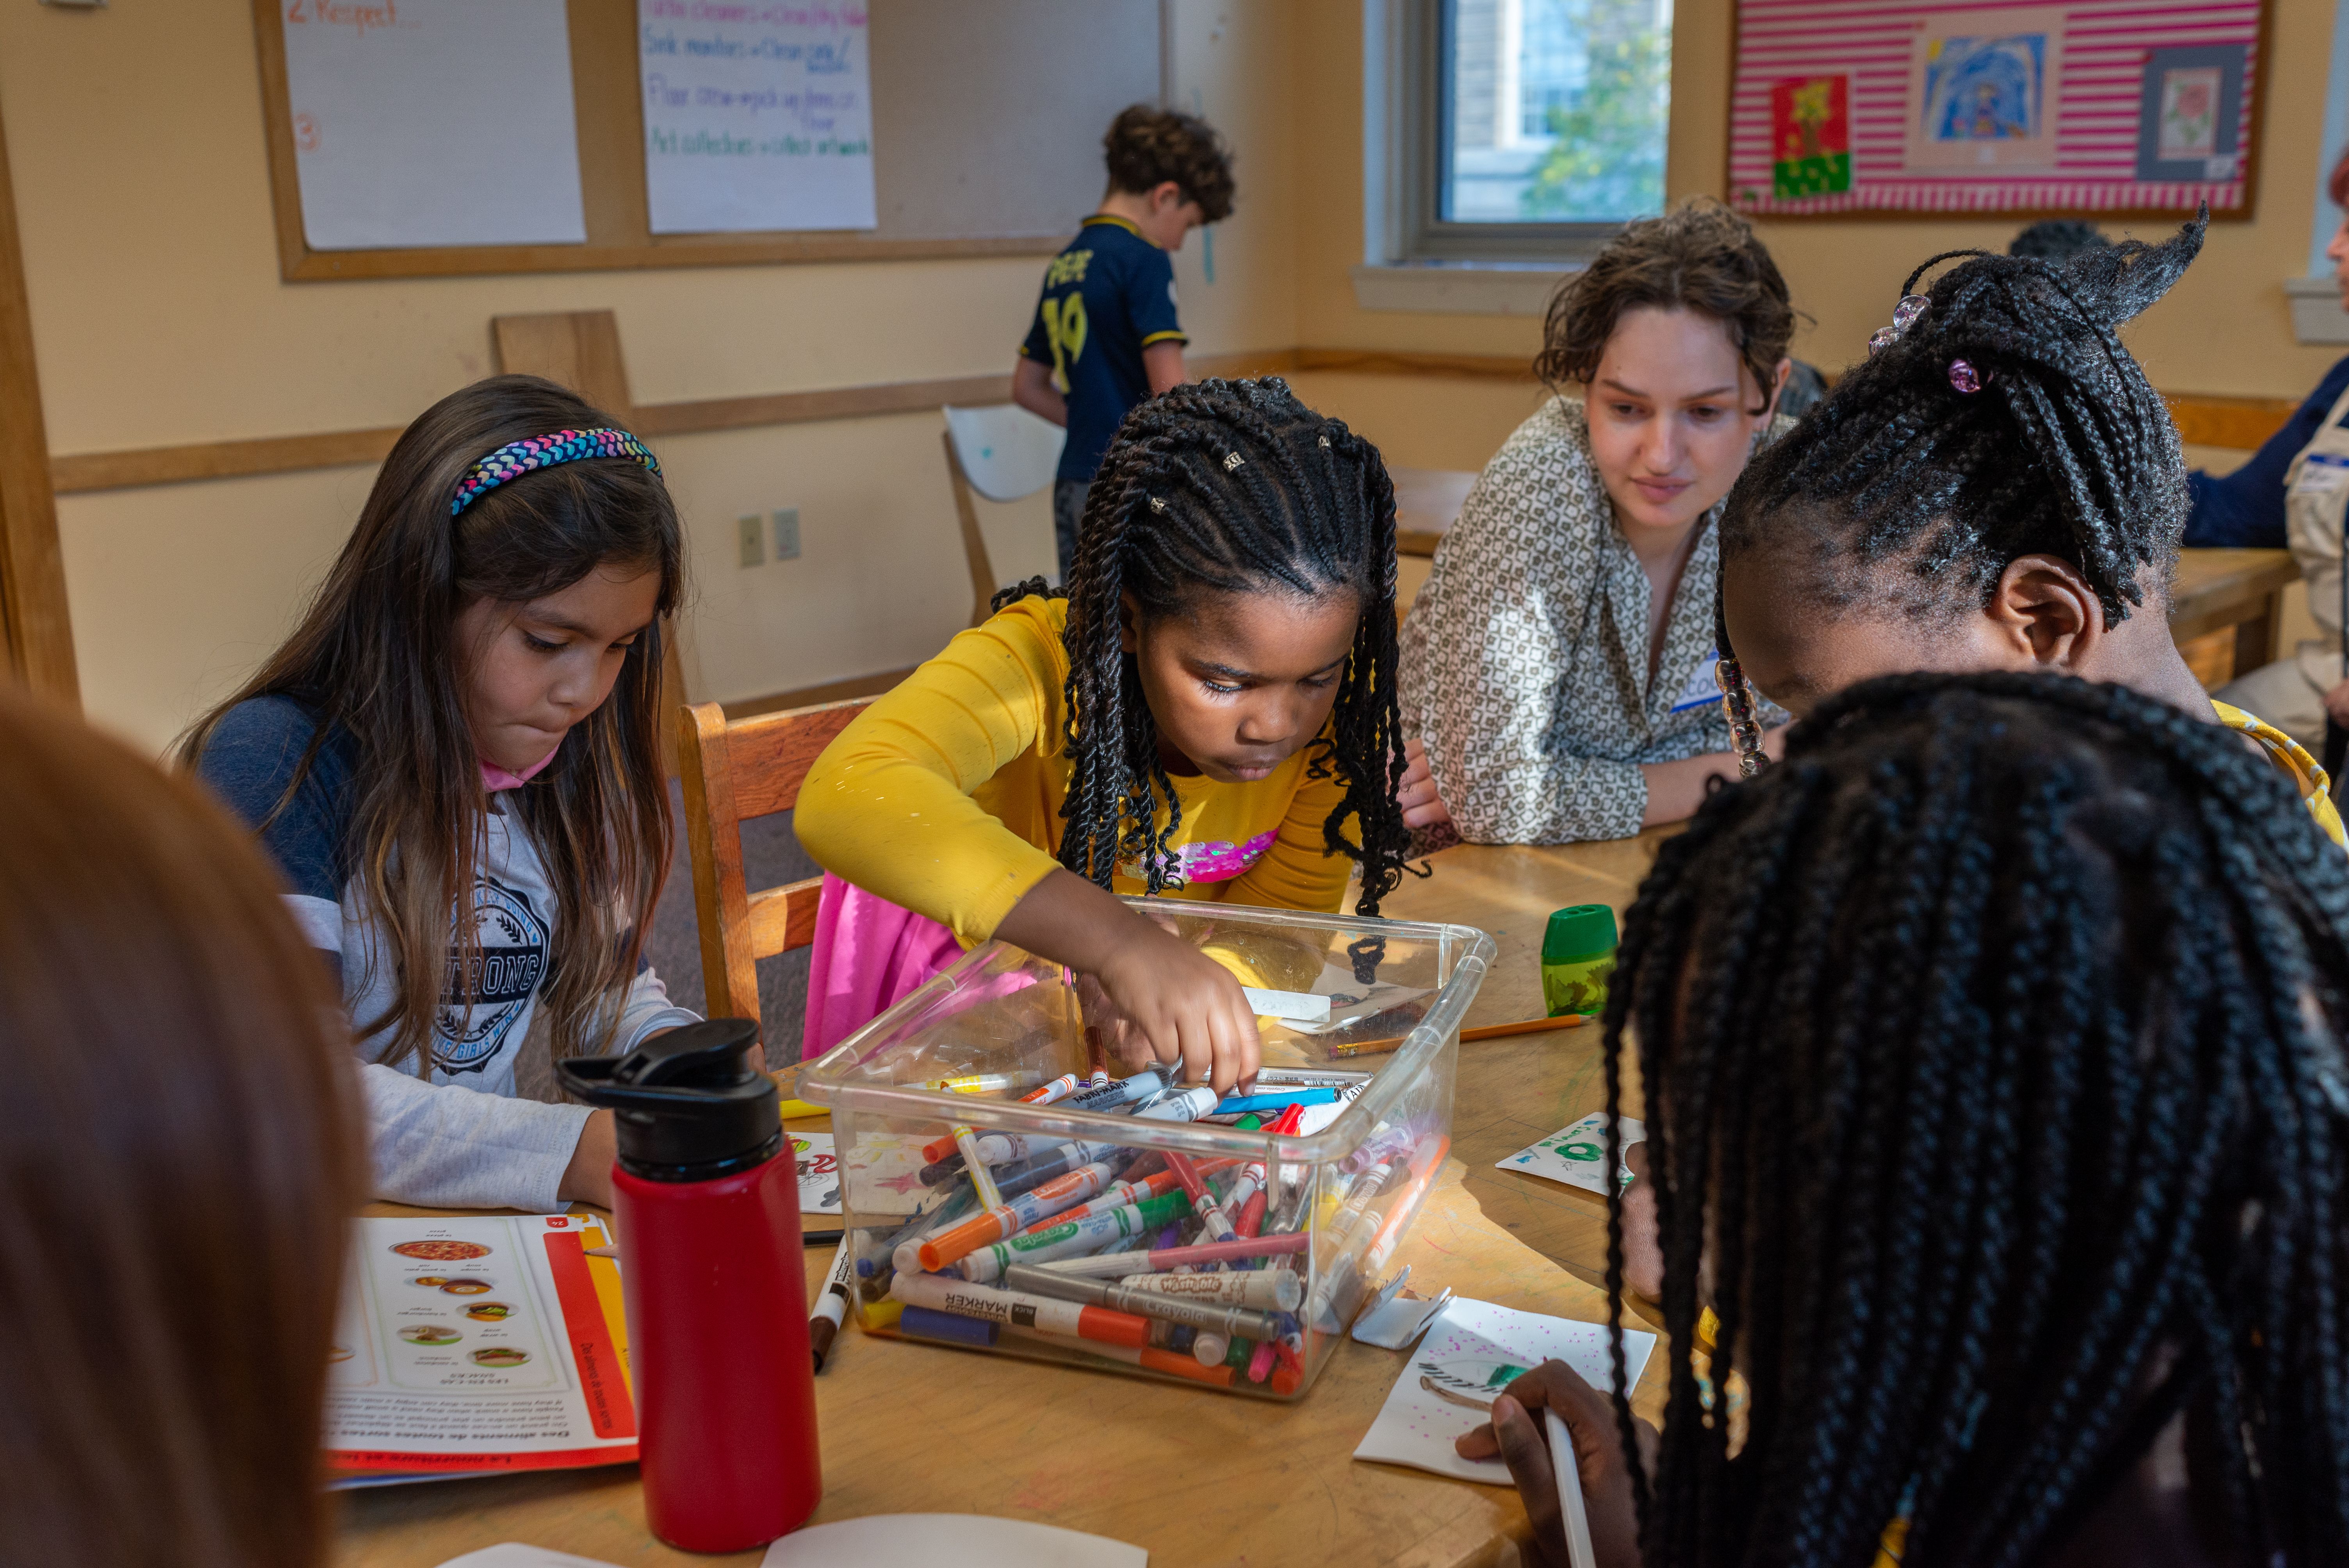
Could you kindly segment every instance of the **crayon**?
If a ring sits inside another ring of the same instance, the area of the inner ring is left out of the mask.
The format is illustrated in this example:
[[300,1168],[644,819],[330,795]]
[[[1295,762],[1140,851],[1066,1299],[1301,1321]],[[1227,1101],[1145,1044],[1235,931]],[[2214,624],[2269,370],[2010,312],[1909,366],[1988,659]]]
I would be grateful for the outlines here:
[[922,1269],[931,1271],[941,1270],[974,1250],[1010,1236],[1050,1215],[1085,1201],[1110,1184],[1114,1174],[1107,1162],[1095,1162],[997,1205],[990,1206],[951,1230],[916,1244]]
[[814,1371],[821,1374],[833,1339],[843,1322],[850,1303],[849,1282],[853,1273],[854,1260],[848,1240],[844,1235],[836,1252],[821,1297],[810,1323],[810,1338]]
[[1006,1283],[1014,1291],[1108,1308],[1123,1313],[1161,1317],[1201,1328],[1254,1339],[1280,1338],[1289,1320],[1248,1308],[1220,1306],[1134,1290],[1110,1282],[1055,1272],[1023,1264],[1013,1264],[1004,1271]]
[[905,1306],[895,1326],[898,1332],[905,1336],[944,1343],[991,1346],[998,1343],[999,1325],[990,1320],[920,1307]]
[[1260,1091],[1255,1094],[1226,1096],[1215,1106],[1216,1114],[1232,1114],[1255,1111],[1277,1111],[1293,1104],[1299,1106],[1332,1104],[1338,1100],[1338,1090],[1326,1087],[1299,1087]]
[[937,1274],[900,1274],[892,1284],[892,1295],[907,1307],[921,1306],[1089,1340],[1139,1348],[1147,1347],[1149,1326],[1143,1317],[1100,1305],[998,1289]]
[[1122,1276],[1118,1282],[1124,1289],[1173,1296],[1222,1305],[1247,1307],[1261,1311],[1294,1312],[1303,1300],[1303,1286],[1295,1274],[1281,1271],[1174,1274],[1151,1273]]
[[960,1258],[955,1266],[964,1278],[981,1284],[995,1281],[1013,1262],[1036,1263],[1073,1256],[1145,1233],[1152,1227],[1188,1212],[1188,1199],[1177,1191],[1128,1206],[979,1246]]
[[1089,1258],[1069,1257],[1048,1265],[1054,1272],[1087,1277],[1120,1278],[1132,1274],[1162,1272],[1183,1266],[1299,1253],[1308,1250],[1310,1237],[1300,1230],[1253,1239],[1243,1238],[1226,1243],[1210,1243],[1186,1247],[1127,1252]]
[[1228,1387],[1233,1376],[1230,1368],[1223,1367],[1203,1367],[1189,1355],[1147,1346],[1137,1349],[1096,1342],[1072,1342],[1058,1335],[1025,1329],[1017,1326],[1006,1326],[1007,1334],[1181,1377],[1218,1387]]

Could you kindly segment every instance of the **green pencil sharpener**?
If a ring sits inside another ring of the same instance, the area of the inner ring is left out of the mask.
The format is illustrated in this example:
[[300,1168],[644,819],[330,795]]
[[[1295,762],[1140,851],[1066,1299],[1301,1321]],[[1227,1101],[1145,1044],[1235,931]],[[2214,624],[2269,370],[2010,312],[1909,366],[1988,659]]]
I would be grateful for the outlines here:
[[1606,904],[1587,904],[1557,909],[1548,919],[1541,961],[1545,1002],[1548,1016],[1587,1019],[1603,1012],[1617,956],[1618,934],[1613,909]]

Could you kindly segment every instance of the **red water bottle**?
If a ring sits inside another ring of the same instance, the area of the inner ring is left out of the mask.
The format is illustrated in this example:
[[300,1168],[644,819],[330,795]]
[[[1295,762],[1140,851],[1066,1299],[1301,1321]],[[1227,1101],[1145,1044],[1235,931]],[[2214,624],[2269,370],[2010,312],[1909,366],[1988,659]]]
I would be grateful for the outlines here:
[[640,1430],[640,1458],[648,1525],[659,1539],[680,1550],[709,1553],[752,1549],[805,1523],[822,1491],[795,1162],[786,1155],[774,1084],[747,1066],[756,1027],[747,1020],[719,1019],[686,1026],[651,1038],[626,1057],[575,1058],[557,1063],[561,1081],[576,1099],[616,1111],[616,1220]]

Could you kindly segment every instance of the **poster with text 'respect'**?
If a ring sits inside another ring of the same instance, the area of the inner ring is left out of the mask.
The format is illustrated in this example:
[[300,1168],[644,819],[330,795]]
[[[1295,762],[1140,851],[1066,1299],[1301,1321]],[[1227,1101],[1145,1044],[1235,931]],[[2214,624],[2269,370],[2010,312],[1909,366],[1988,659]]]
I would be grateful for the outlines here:
[[278,0],[285,51],[289,105],[305,238],[313,250],[585,242],[565,0]]
[[650,229],[657,233],[871,229],[877,222],[873,159],[867,15],[861,0],[637,0]]

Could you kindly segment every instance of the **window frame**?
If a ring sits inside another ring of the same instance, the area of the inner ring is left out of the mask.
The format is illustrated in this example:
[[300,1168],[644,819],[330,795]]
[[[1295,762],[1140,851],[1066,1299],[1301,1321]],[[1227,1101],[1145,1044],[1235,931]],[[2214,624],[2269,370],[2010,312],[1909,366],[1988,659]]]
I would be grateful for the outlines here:
[[1389,263],[1464,263],[1578,264],[1588,263],[1626,227],[1624,222],[1508,223],[1447,220],[1442,216],[1440,184],[1449,150],[1444,95],[1450,74],[1454,0],[1384,0],[1388,24],[1384,93],[1388,135],[1385,152],[1383,260]]

